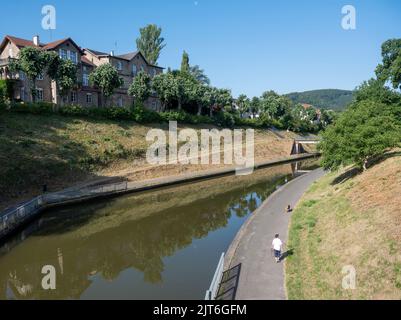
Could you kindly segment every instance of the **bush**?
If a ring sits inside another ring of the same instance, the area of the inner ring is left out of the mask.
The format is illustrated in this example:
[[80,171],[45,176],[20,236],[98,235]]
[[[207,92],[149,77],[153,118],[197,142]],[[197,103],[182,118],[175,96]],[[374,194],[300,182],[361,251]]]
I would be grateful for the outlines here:
[[120,107],[109,107],[107,108],[102,108],[104,109],[106,118],[114,120],[132,120],[133,118],[131,111],[128,110],[128,109]]
[[216,125],[224,127],[228,127],[230,128],[234,126],[235,125],[235,121],[234,117],[231,113],[225,112],[224,111],[216,114],[215,118],[214,118]]
[[89,110],[78,105],[67,105],[59,108],[58,112],[63,115],[78,116],[85,116],[89,115],[90,111]]
[[139,123],[143,123],[160,122],[161,120],[159,113],[156,112],[145,108],[141,104],[137,104],[132,108],[131,112],[133,120],[134,120]]
[[11,105],[11,110],[18,112],[24,113],[41,114],[49,114],[54,113],[55,106],[51,103],[43,102],[39,102],[35,103],[15,103]]

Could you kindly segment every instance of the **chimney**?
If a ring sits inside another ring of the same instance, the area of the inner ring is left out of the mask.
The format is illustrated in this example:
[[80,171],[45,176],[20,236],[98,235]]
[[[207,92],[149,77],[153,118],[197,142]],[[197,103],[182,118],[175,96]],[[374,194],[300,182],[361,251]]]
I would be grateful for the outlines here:
[[36,34],[33,38],[33,43],[35,46],[39,46],[39,36],[37,35]]
[[114,54],[114,51],[113,50],[110,52],[110,56],[112,56],[113,58]]

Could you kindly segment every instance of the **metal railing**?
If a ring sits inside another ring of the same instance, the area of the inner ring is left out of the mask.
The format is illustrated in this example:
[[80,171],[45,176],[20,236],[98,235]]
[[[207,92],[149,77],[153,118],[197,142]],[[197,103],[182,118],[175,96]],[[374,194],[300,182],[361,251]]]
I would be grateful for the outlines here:
[[95,187],[84,188],[79,191],[82,193],[86,193],[90,195],[95,194],[109,193],[127,190],[128,186],[127,180],[123,182],[117,183],[112,184],[102,185]]
[[223,273],[225,253],[223,252],[221,256],[218,264],[213,278],[210,286],[205,295],[205,300],[215,300],[215,298],[218,292],[219,286],[220,285]]
[[43,196],[38,196],[27,202],[19,206],[14,209],[7,212],[4,215],[0,216],[0,234],[5,231],[24,220],[30,216],[34,213],[41,207],[44,205],[44,201]]

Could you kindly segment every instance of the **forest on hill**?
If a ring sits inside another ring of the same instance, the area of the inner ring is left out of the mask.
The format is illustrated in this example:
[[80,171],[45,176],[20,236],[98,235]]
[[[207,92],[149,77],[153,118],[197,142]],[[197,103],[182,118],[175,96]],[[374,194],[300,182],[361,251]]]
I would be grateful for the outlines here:
[[323,109],[331,109],[336,111],[340,111],[344,110],[347,105],[352,101],[353,97],[353,91],[336,89],[322,89],[318,90],[314,90],[302,92],[294,92],[285,95],[295,103],[303,103],[310,104],[318,108]]

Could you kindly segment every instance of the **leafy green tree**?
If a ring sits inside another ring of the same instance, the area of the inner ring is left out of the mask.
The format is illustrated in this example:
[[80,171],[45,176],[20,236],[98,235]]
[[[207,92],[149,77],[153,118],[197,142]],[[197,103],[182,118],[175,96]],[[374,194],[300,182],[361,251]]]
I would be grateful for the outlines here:
[[325,169],[336,169],[340,166],[354,164],[358,167],[366,170],[368,163],[385,152],[393,148],[400,146],[401,130],[400,115],[401,111],[398,106],[385,104],[372,100],[365,100],[353,103],[337,120],[334,125],[329,126],[322,135],[322,140],[318,147],[322,154],[322,164]]
[[241,94],[237,99],[237,103],[239,110],[240,117],[244,117],[242,116],[247,112],[249,112],[250,106],[250,100],[245,94]]
[[401,104],[401,95],[395,91],[392,90],[388,87],[384,85],[383,81],[371,78],[370,80],[363,82],[360,86],[356,88],[354,95],[356,101],[371,100],[375,100],[387,104]]
[[379,64],[376,69],[376,73],[378,80],[385,82],[390,81],[394,89],[401,88],[401,39],[389,39],[382,44],[382,64]]
[[256,114],[258,114],[260,110],[261,106],[261,101],[259,97],[253,97],[250,104],[250,111],[252,114],[253,118],[255,118]]
[[150,24],[145,27],[140,29],[140,37],[136,40],[136,44],[138,49],[144,56],[147,61],[151,64],[157,65],[157,61],[160,55],[161,50],[165,47],[164,39],[165,38],[161,37],[162,29],[154,24]]
[[260,101],[260,111],[267,114],[271,119],[279,119],[287,112],[289,112],[289,110],[293,104],[289,98],[280,95],[273,91],[267,91],[262,94]]
[[199,69],[201,68],[197,65],[193,66],[190,66],[190,73],[196,80],[202,84],[206,85],[210,85],[210,80],[206,74],[205,74],[203,69]]
[[151,93],[151,80],[150,76],[146,73],[142,71],[140,71],[136,77],[134,79],[128,90],[128,94],[134,97],[136,103],[137,102],[144,103],[149,97]]
[[104,99],[105,105],[108,98],[113,94],[115,90],[123,85],[123,79],[119,75],[117,69],[109,63],[98,66],[90,75],[89,78],[91,84],[98,87],[101,91],[102,96]]
[[30,89],[33,103],[36,101],[36,79],[44,72],[48,62],[48,52],[32,47],[23,47],[18,54],[18,59],[12,60],[10,65],[10,69],[14,72],[19,71],[23,71],[30,83]]
[[182,57],[181,65],[181,69],[180,69],[182,73],[188,73],[190,72],[189,57],[188,53],[184,51]]
[[153,79],[152,83],[152,87],[157,94],[162,104],[162,109],[164,112],[178,95],[178,86],[177,81],[172,71],[167,73],[163,73],[156,75]]
[[70,60],[62,60],[56,52],[49,52],[47,55],[47,73],[50,78],[56,82],[57,90],[61,97],[66,97],[76,84],[77,80],[77,66]]

